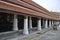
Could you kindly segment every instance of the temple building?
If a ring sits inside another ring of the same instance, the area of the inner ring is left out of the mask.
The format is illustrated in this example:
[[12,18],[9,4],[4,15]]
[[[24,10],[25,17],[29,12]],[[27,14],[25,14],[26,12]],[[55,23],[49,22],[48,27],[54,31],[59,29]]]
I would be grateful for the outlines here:
[[36,31],[40,31],[44,29],[45,28],[52,28],[50,27],[54,26],[55,23],[59,24],[60,19],[57,13],[48,11],[48,10],[37,4],[31,0],[0,0],[0,33],[5,32],[15,31],[22,30],[22,34],[28,35],[29,33],[30,35],[30,30],[34,31],[32,33]]

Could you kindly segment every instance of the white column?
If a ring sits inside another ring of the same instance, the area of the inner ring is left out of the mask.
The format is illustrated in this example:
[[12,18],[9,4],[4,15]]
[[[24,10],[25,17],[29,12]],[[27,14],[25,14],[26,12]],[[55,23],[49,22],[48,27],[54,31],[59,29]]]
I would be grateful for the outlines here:
[[32,20],[30,16],[29,19],[29,28],[32,29]]
[[52,22],[51,20],[52,24],[51,24],[53,27],[53,20]]
[[59,26],[57,27],[60,27],[60,20],[59,22]]
[[48,28],[48,20],[46,20],[45,24],[45,28]]
[[53,24],[54,26],[54,22],[53,20]]
[[28,17],[27,15],[24,19],[24,29],[23,34],[28,35],[29,34],[28,29]]
[[18,30],[18,22],[17,15],[14,14],[14,18],[13,25],[13,30]]
[[59,26],[57,27],[60,27],[60,23]]
[[41,19],[42,18],[38,19],[38,29],[40,32],[41,28]]
[[43,26],[45,29],[45,20],[43,18]]
[[55,25],[55,20],[54,23]]
[[58,20],[56,24],[57,24],[58,26],[59,22]]
[[52,23],[54,26],[53,20]]
[[51,27],[51,21],[49,19],[49,27]]
[[53,27],[54,25],[54,20],[53,22]]
[[52,26],[52,20],[51,22],[51,28]]

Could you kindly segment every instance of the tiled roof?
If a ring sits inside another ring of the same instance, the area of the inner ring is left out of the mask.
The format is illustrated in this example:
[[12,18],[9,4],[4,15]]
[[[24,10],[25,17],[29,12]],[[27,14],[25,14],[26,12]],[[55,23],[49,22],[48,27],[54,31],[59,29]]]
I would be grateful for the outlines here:
[[30,0],[2,0],[4,1],[0,1],[0,8],[3,9],[14,11],[19,12],[21,12],[25,14],[33,15],[46,18],[56,20],[57,16],[58,17],[56,13],[54,13],[50,12],[41,6]]

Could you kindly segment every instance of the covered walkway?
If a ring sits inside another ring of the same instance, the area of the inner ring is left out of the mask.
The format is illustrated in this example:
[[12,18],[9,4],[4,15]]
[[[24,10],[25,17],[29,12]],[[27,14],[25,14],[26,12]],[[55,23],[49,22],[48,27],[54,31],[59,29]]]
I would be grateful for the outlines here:
[[[57,15],[53,13],[54,14],[51,13],[46,9],[41,6],[40,6],[31,0],[0,0],[0,33],[1,39],[3,37],[7,37],[8,39],[8,35],[10,38],[12,33],[14,36],[13,37],[19,36],[18,35],[18,34],[23,36],[24,35],[28,35],[37,31],[40,31],[44,29],[51,28],[55,25],[54,24],[58,25],[60,22],[60,18],[57,16],[59,15]],[[14,33],[15,33],[15,34],[14,35]],[[3,35],[3,36],[2,37],[2,35]]]

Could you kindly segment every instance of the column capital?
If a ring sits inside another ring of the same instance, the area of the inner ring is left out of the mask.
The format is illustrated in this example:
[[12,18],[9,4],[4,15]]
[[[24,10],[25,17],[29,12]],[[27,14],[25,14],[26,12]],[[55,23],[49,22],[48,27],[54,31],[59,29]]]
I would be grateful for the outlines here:
[[48,20],[47,18],[46,21]]
[[29,18],[27,17],[29,16],[24,16],[25,19]]
[[38,18],[38,20],[41,20],[41,18]]

